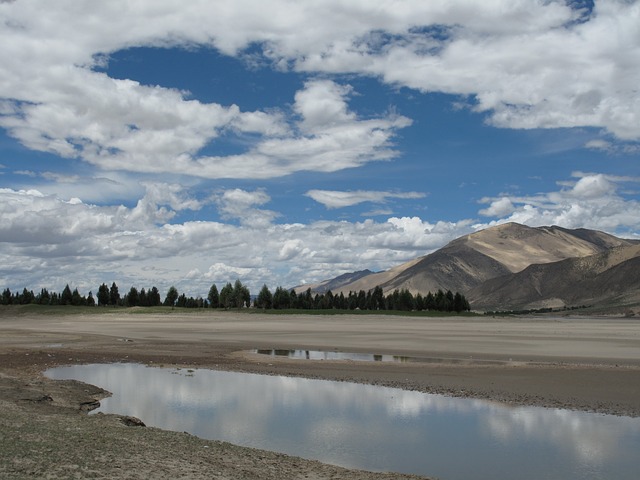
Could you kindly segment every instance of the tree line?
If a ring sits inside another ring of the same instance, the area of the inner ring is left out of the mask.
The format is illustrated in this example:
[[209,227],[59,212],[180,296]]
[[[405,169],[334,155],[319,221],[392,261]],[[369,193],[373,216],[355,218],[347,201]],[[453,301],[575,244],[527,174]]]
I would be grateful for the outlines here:
[[454,312],[470,311],[470,305],[464,296],[458,292],[454,294],[449,290],[445,292],[440,289],[434,294],[429,292],[424,296],[419,293],[414,295],[407,289],[396,290],[386,295],[380,286],[368,291],[361,290],[357,292],[351,291],[345,296],[343,292],[334,295],[331,291],[321,294],[313,294],[310,289],[298,294],[293,290],[287,290],[277,286],[273,295],[265,284],[256,298],[254,307],[264,309],[323,309],[362,310],[433,311]]
[[313,294],[310,288],[301,293],[278,286],[272,293],[265,283],[256,298],[252,297],[249,290],[239,279],[234,284],[228,283],[219,290],[215,284],[211,286],[206,299],[199,297],[187,297],[184,293],[180,294],[174,286],[170,287],[163,301],[159,291],[155,286],[148,289],[132,287],[122,296],[117,285],[114,281],[110,287],[106,283],[100,284],[95,299],[91,290],[87,296],[80,295],[77,288],[72,291],[68,284],[61,293],[51,292],[44,288],[37,294],[25,288],[21,293],[12,293],[8,287],[3,291],[0,301],[2,305],[21,304],[95,306],[105,306],[144,307],[165,306],[187,308],[230,308],[289,309],[321,310],[326,309],[351,310],[377,310],[461,312],[470,310],[470,306],[464,295],[439,289],[435,294],[430,292],[425,295],[418,293],[414,295],[406,289],[397,290],[385,295],[381,287],[377,285],[373,290],[334,294],[330,292]]

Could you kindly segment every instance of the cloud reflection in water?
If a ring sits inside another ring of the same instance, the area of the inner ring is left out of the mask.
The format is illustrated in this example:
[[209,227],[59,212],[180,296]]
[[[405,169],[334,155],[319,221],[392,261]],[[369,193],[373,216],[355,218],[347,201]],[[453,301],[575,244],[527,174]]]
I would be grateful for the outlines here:
[[448,479],[467,478],[560,478],[565,479],[634,478],[640,468],[640,419],[531,407],[512,407],[481,400],[453,398],[391,388],[349,383],[207,370],[195,371],[153,368],[132,364],[65,366],[48,372],[50,378],[72,378],[98,385],[112,392],[113,396],[104,400],[99,411],[137,416],[148,425],[179,431],[187,431],[200,437],[228,441],[236,444],[281,452],[354,468],[415,473]]

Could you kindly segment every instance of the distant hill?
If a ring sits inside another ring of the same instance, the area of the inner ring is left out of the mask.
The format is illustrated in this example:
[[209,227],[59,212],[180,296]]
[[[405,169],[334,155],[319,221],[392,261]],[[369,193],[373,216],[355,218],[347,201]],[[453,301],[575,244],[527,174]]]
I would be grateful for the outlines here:
[[[385,293],[405,288],[414,293],[434,292],[439,289],[463,292],[473,308],[496,310],[599,303],[609,301],[635,298],[640,287],[632,281],[637,274],[632,270],[638,261],[640,242],[623,239],[599,231],[583,229],[572,230],[555,226],[534,228],[514,223],[508,223],[473,233],[454,240],[439,250],[383,272],[374,273],[367,270],[344,275],[318,284],[296,287],[297,292],[310,288],[319,294],[330,290],[334,293],[364,290],[368,291],[379,285]],[[581,284],[580,270],[592,279]],[[601,265],[588,268],[584,265]]]
[[339,291],[346,285],[352,284],[362,277],[371,275],[375,273],[367,269],[362,271],[347,273],[344,274],[329,280],[324,281],[316,284],[311,284],[294,287],[295,293],[301,293],[310,288],[315,293],[323,294],[329,291]]

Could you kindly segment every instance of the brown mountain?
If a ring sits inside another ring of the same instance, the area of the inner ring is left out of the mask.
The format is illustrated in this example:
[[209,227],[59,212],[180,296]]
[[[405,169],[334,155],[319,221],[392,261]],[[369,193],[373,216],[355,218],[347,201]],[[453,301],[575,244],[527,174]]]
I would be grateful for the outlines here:
[[640,303],[640,244],[614,248],[601,253],[585,257],[573,258],[551,263],[531,265],[520,272],[492,279],[485,282],[467,293],[467,300],[477,309],[505,310],[588,305],[620,305]]
[[[367,291],[379,285],[387,293],[400,289],[407,289],[413,293],[435,292],[439,289],[457,291],[466,295],[474,308],[501,309],[513,309],[525,304],[544,303],[545,294],[535,299],[527,295],[519,296],[514,293],[518,288],[518,280],[511,280],[515,275],[532,267],[592,256],[595,263],[598,256],[618,247],[630,247],[638,243],[623,239],[598,231],[582,229],[571,230],[555,226],[534,228],[514,223],[508,223],[480,231],[458,238],[439,250],[383,272],[360,275],[353,281],[334,283],[333,293],[363,290]],[[618,269],[608,273],[612,278],[628,275],[626,261],[614,265]],[[554,274],[559,280],[563,275],[561,265]],[[597,276],[605,273],[604,270],[593,274]],[[486,290],[481,289],[485,284],[489,285]],[[307,286],[297,287],[303,291]],[[556,303],[565,302],[559,298]]]

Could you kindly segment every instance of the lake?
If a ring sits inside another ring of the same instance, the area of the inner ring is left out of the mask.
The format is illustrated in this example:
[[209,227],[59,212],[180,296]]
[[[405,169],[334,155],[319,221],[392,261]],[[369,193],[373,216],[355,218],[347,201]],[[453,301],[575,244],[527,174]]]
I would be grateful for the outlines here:
[[75,379],[102,387],[113,393],[112,397],[104,399],[96,412],[113,413],[138,417],[148,425],[176,431],[185,431],[203,438],[227,441],[239,445],[275,451],[351,468],[421,474],[447,480],[470,479],[581,479],[637,479],[640,471],[640,419],[536,407],[514,407],[484,400],[456,398],[361,384],[199,369],[193,370],[148,367],[137,364],[95,364],[55,368],[45,372],[52,379]]

